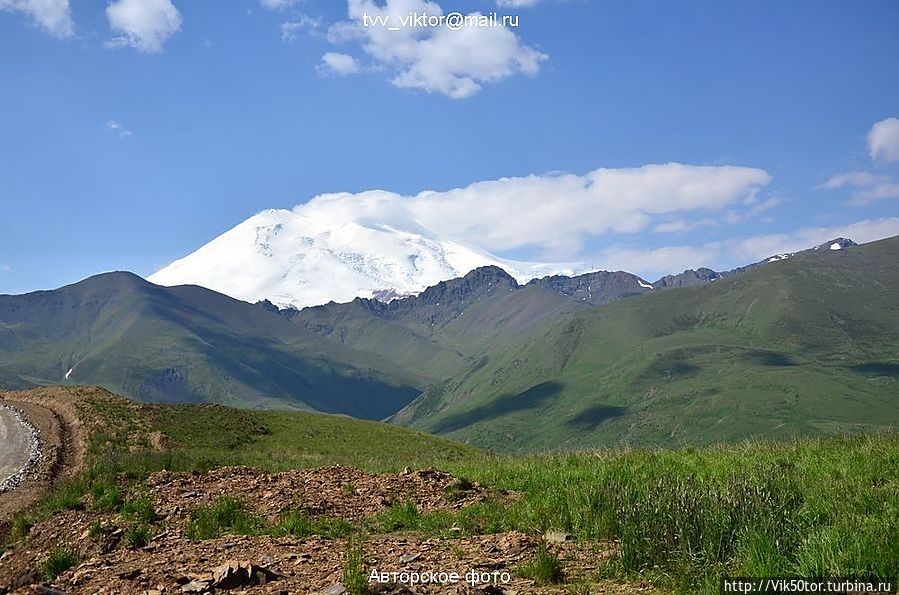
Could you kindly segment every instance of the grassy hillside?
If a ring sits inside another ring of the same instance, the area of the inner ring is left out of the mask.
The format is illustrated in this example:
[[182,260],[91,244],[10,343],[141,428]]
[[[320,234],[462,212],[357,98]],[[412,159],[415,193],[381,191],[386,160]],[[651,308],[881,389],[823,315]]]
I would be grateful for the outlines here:
[[586,301],[550,289],[552,278],[547,278],[546,284],[532,283],[521,287],[507,273],[496,267],[482,267],[460,278],[440,283],[419,295],[385,304],[371,300],[358,299],[348,304],[330,304],[285,314],[297,324],[321,336],[327,342],[349,346],[356,350],[377,355],[404,369],[407,374],[420,376],[430,385],[462,373],[482,360],[486,353],[511,344],[523,335],[564,316],[591,307]]
[[[372,534],[399,532],[404,541],[413,533],[450,541],[513,530],[539,536],[550,530],[570,533],[577,546],[611,555],[594,555],[586,575],[563,579],[577,582],[558,586],[558,592],[584,592],[592,583],[618,579],[646,582],[677,593],[718,593],[720,576],[878,576],[894,580],[899,574],[899,491],[895,470],[899,464],[899,438],[895,435],[810,439],[784,443],[761,442],[683,450],[602,450],[568,454],[513,456],[497,455],[398,428],[335,416],[282,412],[253,412],[214,406],[138,405],[89,388],[72,389],[84,402],[83,412],[93,430],[88,471],[46,498],[41,507],[13,523],[22,537],[40,518],[83,507],[109,525],[114,510],[133,525],[133,511],[146,509],[144,480],[154,469],[203,472],[223,464],[248,463],[269,471],[334,464],[351,465],[376,472],[435,466],[455,474],[461,486],[474,480],[497,496],[457,510],[423,513],[401,502],[374,517],[342,523],[343,530]],[[265,530],[227,525],[223,534]],[[146,518],[153,519],[152,504]]]
[[488,447],[509,450],[552,448],[578,449],[613,444],[654,445],[705,444],[757,436],[776,438],[858,432],[899,426],[899,268],[899,237],[842,251],[809,252],[706,285],[644,295],[580,313],[519,339],[512,347],[492,352],[468,372],[429,390],[392,419],[399,423]]
[[0,296],[0,386],[13,389],[68,382],[97,384],[139,399],[166,402],[214,402],[252,407],[273,406],[347,413],[360,417],[379,419],[397,410],[417,394],[416,380],[376,355],[357,351],[342,345],[322,341],[319,337],[262,308],[196,286],[162,288],[128,273],[112,273],[97,276],[61,289],[18,296]]

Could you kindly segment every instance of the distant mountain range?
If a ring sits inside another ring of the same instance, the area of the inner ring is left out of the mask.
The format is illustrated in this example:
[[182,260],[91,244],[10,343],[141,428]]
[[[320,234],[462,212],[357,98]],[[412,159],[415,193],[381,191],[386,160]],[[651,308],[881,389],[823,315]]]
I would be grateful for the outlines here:
[[380,419],[498,449],[579,448],[625,443],[633,445],[699,443],[748,437],[835,433],[899,425],[899,299],[899,237],[861,246],[839,238],[799,253],[778,255],[733,271],[692,270],[650,282],[629,273],[600,271],[573,276],[544,276],[523,282],[496,264],[478,267],[463,276],[436,283],[414,296],[383,301],[367,297],[302,309],[277,307],[272,301],[243,302],[197,286],[159,287],[128,273],[106,273],[58,290],[0,297],[0,388],[18,388],[46,384],[96,384],[139,399],[172,402],[208,401],[255,407],[291,407]]
[[416,294],[441,281],[461,276],[477,267],[491,265],[501,267],[520,281],[555,273],[571,275],[590,270],[585,264],[538,264],[502,259],[483,250],[444,239],[412,222],[405,221],[402,228],[383,222],[331,220],[288,210],[268,210],[251,217],[189,255],[171,264],[148,278],[152,282],[164,286],[198,285],[247,301],[269,300],[282,307],[290,306],[300,308],[334,301],[345,302],[361,296],[385,299]]

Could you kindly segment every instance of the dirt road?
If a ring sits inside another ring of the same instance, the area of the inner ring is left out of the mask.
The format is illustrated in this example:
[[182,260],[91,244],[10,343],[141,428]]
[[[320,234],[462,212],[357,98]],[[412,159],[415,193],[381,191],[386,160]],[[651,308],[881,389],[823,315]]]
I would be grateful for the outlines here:
[[12,409],[0,406],[0,490],[11,484],[17,483],[16,479],[23,471],[29,461],[34,447],[34,443],[31,430]]

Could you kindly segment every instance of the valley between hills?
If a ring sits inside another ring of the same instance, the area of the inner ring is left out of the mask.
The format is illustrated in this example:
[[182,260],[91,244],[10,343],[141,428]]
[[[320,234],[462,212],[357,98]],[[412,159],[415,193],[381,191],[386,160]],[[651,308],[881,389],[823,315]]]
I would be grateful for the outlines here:
[[628,273],[600,271],[573,277],[551,276],[520,283],[501,268],[489,265],[426,289],[418,295],[384,302],[369,298],[299,309],[278,307],[267,301],[250,304],[198,286],[158,287],[130,273],[105,273],[56,290],[0,298],[0,386],[14,390],[46,385],[95,385],[141,401],[175,404],[212,402],[230,406],[315,411],[389,422],[499,451],[574,450],[610,446],[683,446],[766,438],[837,435],[891,429],[897,422],[899,315],[898,237],[859,246],[841,238],[793,255],[777,255],[760,263],[723,273],[701,269],[649,282]]

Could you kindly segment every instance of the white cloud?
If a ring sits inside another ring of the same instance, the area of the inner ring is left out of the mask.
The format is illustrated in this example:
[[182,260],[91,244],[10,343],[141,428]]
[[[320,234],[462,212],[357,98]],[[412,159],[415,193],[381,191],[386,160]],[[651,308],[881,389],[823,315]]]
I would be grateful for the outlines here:
[[[389,0],[382,6],[371,0],[348,0],[348,21],[337,23],[330,28],[329,38],[333,43],[356,42],[374,61],[377,67],[389,74],[391,83],[400,88],[408,88],[440,93],[455,99],[466,98],[478,92],[484,84],[497,82],[518,74],[536,75],[546,55],[526,45],[508,28],[467,26],[455,31],[445,26],[401,26],[401,18],[412,12],[437,16],[445,14],[438,3],[426,0]],[[370,19],[385,18],[388,26],[376,25],[363,26],[364,15]]]
[[694,221],[690,221],[683,219],[678,219],[666,221],[656,224],[652,230],[655,233],[680,233],[690,231],[703,227],[709,227],[717,225],[719,221],[707,218]]
[[281,32],[282,41],[291,42],[297,37],[298,33],[305,30],[310,31],[316,31],[321,27],[322,23],[320,17],[310,17],[306,15],[300,14],[292,21],[285,22],[281,23],[279,27]]
[[850,204],[859,205],[866,205],[884,199],[899,198],[899,183],[889,176],[872,174],[867,172],[852,172],[833,176],[817,188],[829,190],[844,188],[850,188],[854,190]]
[[345,76],[357,73],[361,70],[354,57],[347,54],[332,52],[327,52],[322,56],[320,66],[320,71],[324,73],[332,73],[341,76]]
[[118,35],[107,42],[107,47],[132,47],[144,53],[159,53],[167,39],[180,30],[182,22],[181,14],[170,0],[116,0],[108,5],[106,12],[110,27]]
[[497,5],[501,7],[509,7],[514,8],[529,7],[535,5],[542,0],[497,0]]
[[130,137],[134,134],[122,125],[121,123],[115,120],[108,120],[106,123],[106,128],[110,131],[116,133],[119,138],[125,138]]
[[260,5],[265,8],[272,10],[282,10],[290,7],[298,3],[300,0],[260,0]]
[[295,209],[300,213],[341,221],[374,222],[404,228],[420,226],[445,237],[499,251],[528,247],[537,248],[545,258],[566,259],[578,257],[585,242],[591,237],[610,232],[636,233],[680,213],[717,211],[741,203],[771,181],[765,170],[731,166],[693,166],[670,163],[633,168],[598,169],[583,175],[535,175],[478,182],[465,187],[441,192],[426,191],[410,197],[380,190],[354,194],[346,193],[322,195]]
[[6,264],[2,264],[1,266],[0,264],[0,272],[10,272],[12,271],[12,267],[10,265]]
[[899,118],[892,117],[885,119],[874,124],[869,132],[867,137],[869,154],[872,160],[880,160],[888,162],[899,162]]
[[0,0],[0,11],[22,12],[28,16],[34,23],[55,37],[62,38],[70,37],[74,32],[74,23],[72,19],[68,0]]
[[705,243],[697,246],[671,246],[653,249],[644,249],[619,246],[609,248],[599,253],[594,259],[594,264],[608,270],[626,270],[650,279],[703,266],[719,270],[729,269],[740,265],[759,261],[772,255],[799,251],[837,237],[847,237],[859,243],[864,243],[899,235],[899,217],[858,221],[844,226],[804,228],[789,234],[773,234]]

